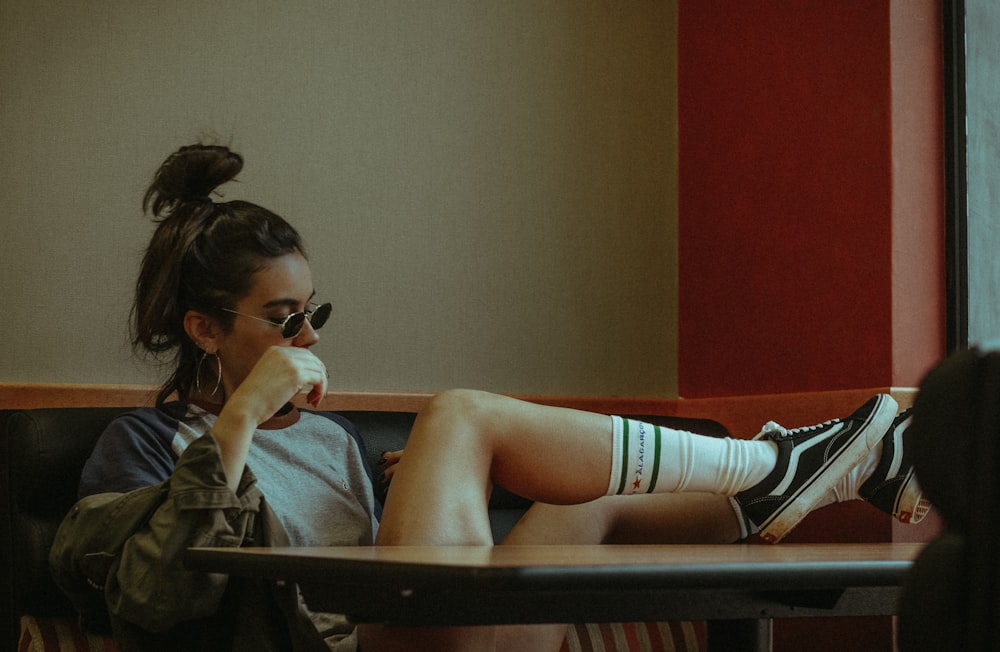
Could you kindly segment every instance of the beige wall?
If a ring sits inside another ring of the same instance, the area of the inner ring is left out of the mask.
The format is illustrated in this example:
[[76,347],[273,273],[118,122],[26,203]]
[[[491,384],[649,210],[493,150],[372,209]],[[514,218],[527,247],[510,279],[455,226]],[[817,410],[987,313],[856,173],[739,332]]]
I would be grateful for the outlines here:
[[225,188],[227,197],[260,202],[285,216],[307,236],[318,294],[338,307],[317,350],[331,368],[334,388],[428,390],[470,385],[504,392],[649,396],[676,396],[676,3],[657,0],[624,4],[589,0],[465,2],[99,2],[0,0],[0,163],[3,204],[0,381],[103,383],[158,382],[157,370],[130,354],[126,325],[137,261],[153,227],[139,212],[142,191],[158,163],[175,148],[209,135],[233,147],[247,159],[241,182]]

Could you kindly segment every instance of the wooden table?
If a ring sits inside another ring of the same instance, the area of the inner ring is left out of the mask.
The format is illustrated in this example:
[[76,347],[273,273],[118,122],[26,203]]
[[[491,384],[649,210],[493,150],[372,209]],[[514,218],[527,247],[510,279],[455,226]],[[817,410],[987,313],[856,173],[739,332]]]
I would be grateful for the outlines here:
[[482,625],[486,624],[687,620],[727,621],[726,629],[709,629],[714,646],[723,631],[736,632],[745,649],[760,649],[769,644],[770,619],[780,617],[895,615],[903,579],[924,544],[851,544],[587,546],[247,548],[197,548],[187,551],[187,566],[198,570],[299,582],[311,608],[346,614],[356,622],[385,622],[401,625]]

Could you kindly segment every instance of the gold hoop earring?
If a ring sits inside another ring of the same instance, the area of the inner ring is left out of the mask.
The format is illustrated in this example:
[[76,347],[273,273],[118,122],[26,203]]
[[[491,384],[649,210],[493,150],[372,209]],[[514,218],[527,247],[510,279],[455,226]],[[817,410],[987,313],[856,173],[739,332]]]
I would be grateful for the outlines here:
[[216,361],[216,382],[212,392],[208,395],[208,399],[214,396],[219,390],[221,383],[222,368],[220,356],[216,353],[209,354],[207,351],[203,351],[202,355],[199,360],[196,367],[195,384],[196,392],[199,396],[203,396],[201,385],[202,365],[208,355],[212,355]]

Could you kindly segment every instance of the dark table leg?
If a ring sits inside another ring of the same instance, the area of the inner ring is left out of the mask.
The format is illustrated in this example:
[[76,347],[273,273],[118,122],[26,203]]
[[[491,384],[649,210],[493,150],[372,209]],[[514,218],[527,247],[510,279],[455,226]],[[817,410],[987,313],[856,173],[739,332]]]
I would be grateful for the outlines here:
[[771,652],[772,646],[772,621],[768,619],[749,619],[745,620],[711,620],[707,622],[708,634],[708,645],[710,652]]

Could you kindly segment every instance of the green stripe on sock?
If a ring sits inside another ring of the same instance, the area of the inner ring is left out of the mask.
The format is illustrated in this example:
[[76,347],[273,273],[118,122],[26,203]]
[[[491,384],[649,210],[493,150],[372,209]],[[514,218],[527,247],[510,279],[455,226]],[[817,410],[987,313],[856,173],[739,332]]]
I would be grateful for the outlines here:
[[629,466],[628,462],[629,448],[629,428],[627,419],[622,419],[623,426],[622,445],[622,459],[620,483],[617,492],[619,495],[623,493],[626,485]]
[[661,428],[658,426],[654,426],[654,439],[653,468],[648,488],[646,493],[652,493],[655,488],[658,476],[660,461],[661,439]]

